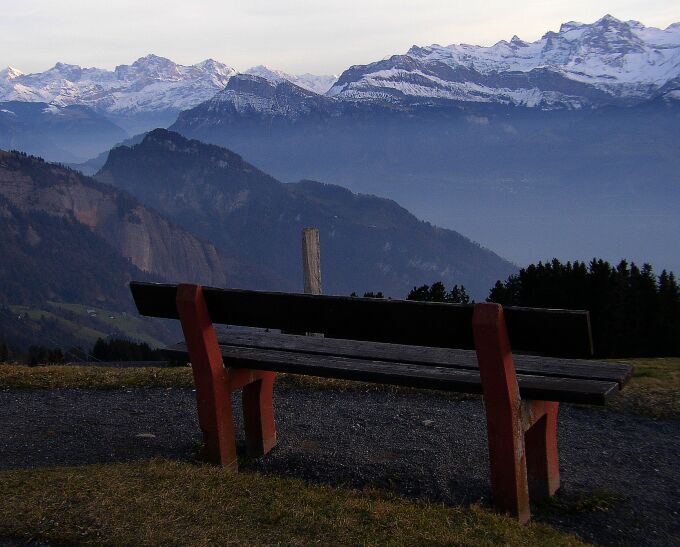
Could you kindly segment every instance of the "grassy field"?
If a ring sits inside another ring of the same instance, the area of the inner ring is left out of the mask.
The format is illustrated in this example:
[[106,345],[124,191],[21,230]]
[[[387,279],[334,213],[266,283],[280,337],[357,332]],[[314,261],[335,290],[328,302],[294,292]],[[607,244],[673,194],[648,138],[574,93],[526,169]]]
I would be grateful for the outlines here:
[[519,525],[512,520],[477,507],[446,507],[437,504],[409,501],[383,492],[355,490],[309,485],[297,480],[245,472],[232,475],[217,467],[163,460],[140,463],[8,471],[0,472],[0,537],[51,541],[56,543],[106,545],[182,545],[203,546],[218,544],[261,545],[384,545],[582,545],[577,539],[542,524]]
[[680,358],[648,358],[626,360],[635,366],[635,375],[619,396],[612,399],[610,407],[616,410],[631,412],[657,418],[680,418]]
[[110,389],[142,387],[178,387],[193,388],[193,379],[190,367],[169,367],[165,368],[155,367],[125,368],[76,366],[64,365],[29,366],[9,364],[0,364],[0,388],[23,389],[48,389],[65,388]]
[[[108,310],[98,307],[57,302],[48,302],[45,308],[33,308],[21,305],[11,305],[10,309],[14,313],[35,321],[43,317],[50,320],[56,321],[60,328],[82,341],[89,348],[99,338],[106,338],[113,333],[128,338],[147,343],[153,347],[158,347],[166,345],[162,341],[149,334],[149,323],[145,320],[132,314]],[[48,345],[55,345],[55,342],[46,341]]]
[[[0,366],[0,388],[29,389],[49,389],[63,387],[110,389],[121,387],[192,387],[193,383],[190,368],[130,368],[126,369],[99,367],[62,366],[56,365],[33,367],[5,364]],[[609,409],[661,418],[680,418],[680,358],[649,358],[627,360],[635,365],[635,373],[633,378],[620,394],[612,399],[608,406]],[[416,390],[375,384],[281,374],[276,382],[282,387],[300,387],[314,389],[336,389],[340,390],[357,389],[367,391],[412,392]],[[452,393],[446,396],[466,399],[478,396]]]
[[108,328],[108,332],[120,331],[127,337],[141,342],[145,342],[153,347],[163,347],[165,344],[148,333],[148,320],[130,313],[120,312],[116,312],[96,307],[79,304],[64,303],[58,302],[49,302],[51,307],[58,309],[66,310],[82,317],[89,316],[88,310],[93,310],[99,323]]

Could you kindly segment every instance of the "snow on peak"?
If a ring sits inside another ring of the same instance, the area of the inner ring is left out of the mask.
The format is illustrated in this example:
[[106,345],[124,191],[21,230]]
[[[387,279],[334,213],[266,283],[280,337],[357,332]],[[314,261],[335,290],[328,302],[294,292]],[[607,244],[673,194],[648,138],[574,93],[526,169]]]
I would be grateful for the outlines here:
[[0,80],[4,80],[8,81],[24,75],[24,73],[18,69],[11,66],[9,66],[4,69],[0,70]]
[[128,114],[169,110],[177,111],[192,107],[208,99],[225,87],[230,77],[236,73],[235,69],[211,59],[189,66],[180,65],[169,59],[154,54],[150,54],[136,60],[130,65],[119,65],[112,71],[95,68],[87,68],[59,62],[45,72],[34,74],[25,74],[15,71],[10,74],[9,69],[0,72],[0,101],[16,100],[31,102],[44,102],[62,106],[73,104],[82,104],[107,113]]
[[265,65],[257,65],[259,66],[251,67],[242,74],[256,76],[275,83],[279,83],[285,81],[291,81],[292,83],[293,76],[282,71],[271,68]]
[[562,24],[558,32],[550,31],[537,41],[528,44],[515,35],[509,42],[502,40],[488,47],[465,44],[412,46],[405,56],[396,56],[364,66],[353,67],[342,74],[327,95],[354,100],[371,100],[387,96],[389,100],[401,100],[405,97],[457,100],[488,101],[506,101],[521,105],[540,97],[538,103],[595,104],[607,97],[629,101],[651,98],[670,82],[680,77],[680,24],[671,25],[664,30],[645,26],[638,21],[622,21],[608,14],[589,25],[573,21]]
[[245,74],[255,75],[277,83],[284,81],[288,81],[298,86],[315,93],[322,94],[326,93],[337,79],[337,75],[316,75],[308,73],[296,75],[289,74],[283,71],[271,68],[264,65],[260,65],[246,70]]

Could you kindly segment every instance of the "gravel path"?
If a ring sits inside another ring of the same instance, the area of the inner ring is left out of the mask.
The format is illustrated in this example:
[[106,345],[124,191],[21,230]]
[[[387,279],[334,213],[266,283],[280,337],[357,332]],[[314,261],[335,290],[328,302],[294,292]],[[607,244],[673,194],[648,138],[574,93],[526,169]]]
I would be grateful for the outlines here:
[[[478,400],[455,401],[433,394],[393,394],[376,392],[280,389],[275,395],[279,445],[266,457],[250,463],[247,467],[269,473],[297,477],[310,481],[358,487],[374,486],[412,497],[425,497],[450,504],[489,503],[488,460],[483,406]],[[680,545],[680,420],[655,420],[563,404],[559,428],[562,488],[553,505],[537,509],[535,518],[579,535],[583,540],[604,544],[655,545]],[[0,468],[32,467],[136,460],[159,456],[192,460],[201,442],[197,425],[194,392],[181,389],[0,391]],[[609,506],[607,511],[572,512],[581,500],[599,500]]]

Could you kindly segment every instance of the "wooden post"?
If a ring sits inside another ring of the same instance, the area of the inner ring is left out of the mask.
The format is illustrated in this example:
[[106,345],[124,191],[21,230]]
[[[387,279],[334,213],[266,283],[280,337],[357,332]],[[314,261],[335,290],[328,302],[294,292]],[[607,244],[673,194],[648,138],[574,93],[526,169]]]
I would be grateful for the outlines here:
[[318,295],[322,294],[321,279],[320,254],[319,232],[317,228],[310,227],[303,229],[302,236],[302,256],[303,266],[304,288],[304,293]]

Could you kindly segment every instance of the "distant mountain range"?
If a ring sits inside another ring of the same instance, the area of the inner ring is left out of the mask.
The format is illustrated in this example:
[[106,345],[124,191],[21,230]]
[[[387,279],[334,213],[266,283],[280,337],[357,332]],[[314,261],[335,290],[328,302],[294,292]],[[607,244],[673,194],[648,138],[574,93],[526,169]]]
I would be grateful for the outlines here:
[[508,42],[503,40],[490,47],[484,47],[465,44],[445,46],[413,47],[404,55],[398,55],[367,65],[352,67],[343,73],[327,95],[347,100],[396,102],[406,104],[425,101],[433,103],[444,101],[485,102],[542,108],[583,108],[617,104],[628,105],[661,97],[680,100],[680,23],[673,24],[664,30],[646,27],[637,21],[622,21],[608,15],[591,24],[564,23],[557,32],[548,32],[538,41],[528,43],[515,36]]
[[[486,102],[544,108],[578,108],[616,104],[632,104],[661,97],[680,99],[680,22],[663,29],[647,27],[636,21],[620,21],[609,14],[591,24],[572,22],[563,24],[557,32],[549,31],[539,40],[528,44],[515,35],[509,42],[503,40],[489,47],[461,44],[445,46],[411,47],[407,53],[365,65],[354,65],[338,76],[292,75],[262,65],[243,72],[275,82],[288,81],[304,89],[339,100],[402,103],[434,103],[443,101]],[[120,65],[112,71],[60,63],[42,73],[25,74],[12,66],[0,71],[0,101],[44,102],[60,107],[76,104],[84,105],[104,113],[127,130],[134,132],[160,125],[168,125],[178,113],[211,98],[238,72],[213,58],[187,67],[155,55],[148,55],[129,65]]]
[[[464,44],[445,46],[414,46],[406,52],[370,64],[349,66],[339,77],[308,74],[294,75],[262,65],[240,72],[211,58],[187,67],[151,53],[129,65],[118,65],[113,71],[60,63],[42,73],[26,74],[12,66],[0,71],[0,147],[13,146],[60,162],[83,162],[128,137],[154,128],[171,126],[180,113],[202,105],[231,104],[235,111],[246,110],[272,116],[298,117],[301,111],[313,111],[320,107],[336,116],[355,116],[357,105],[384,113],[386,107],[402,111],[427,107],[459,108],[468,105],[490,104],[527,107],[541,110],[598,108],[615,105],[630,106],[661,98],[671,101],[680,101],[680,22],[663,29],[647,27],[636,21],[621,21],[608,15],[591,24],[564,23],[557,32],[548,32],[539,40],[528,44],[516,36],[487,47]],[[39,113],[16,105],[25,102],[40,104]],[[75,104],[80,107],[78,120],[68,108]],[[285,93],[271,93],[282,85],[291,84]],[[41,126],[48,127],[47,136],[41,136]],[[285,99],[296,95],[295,106]],[[254,84],[259,78],[271,85]]]
[[[211,59],[189,66],[182,66],[168,59],[151,54],[139,59],[130,65],[119,65],[112,71],[95,68],[85,68],[75,65],[59,63],[43,73],[25,74],[16,68],[8,67],[0,72],[0,102],[14,101],[44,103],[59,108],[75,105],[86,106],[103,115],[130,133],[136,133],[156,127],[164,127],[173,122],[179,112],[209,99],[223,88],[236,71],[224,64]],[[260,66],[246,71],[275,80],[285,79],[320,93],[327,91],[336,77],[306,74],[297,76]]]
[[[680,250],[668,241],[667,234],[680,230],[680,153],[680,22],[660,30],[607,15],[592,24],[570,22],[530,44],[517,37],[486,47],[467,45],[413,47],[404,54],[349,68],[338,77],[295,76],[261,66],[240,73],[212,60],[187,68],[152,55],[110,71],[59,65],[39,75],[22,75],[12,68],[0,73],[0,100],[44,101],[40,111],[76,104],[84,111],[81,144],[39,130],[53,115],[28,114],[18,106],[0,105],[0,143],[5,143],[2,127],[14,126],[13,144],[2,144],[74,164],[94,156],[94,143],[104,151],[124,139],[105,132],[101,120],[124,127],[129,134],[162,125],[185,136],[229,148],[281,181],[315,179],[340,184],[354,191],[392,197],[420,217],[464,233],[520,263],[552,258],[588,259],[595,255],[615,261],[625,257],[680,271]],[[106,153],[82,166],[91,173],[103,164]]]

